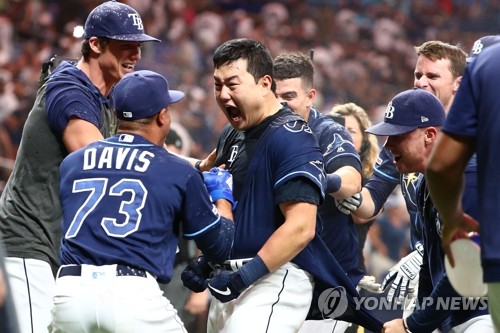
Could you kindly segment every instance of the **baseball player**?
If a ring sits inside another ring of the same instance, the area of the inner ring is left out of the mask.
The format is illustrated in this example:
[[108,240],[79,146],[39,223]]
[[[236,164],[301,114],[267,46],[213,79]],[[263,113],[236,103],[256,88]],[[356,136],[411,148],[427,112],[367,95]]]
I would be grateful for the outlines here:
[[[345,198],[359,192],[361,188],[361,161],[352,141],[351,137],[346,128],[337,123],[333,119],[322,114],[312,107],[316,94],[313,84],[314,68],[310,57],[300,52],[279,54],[274,60],[273,74],[276,81],[276,96],[281,103],[286,103],[290,109],[304,118],[314,134],[319,144],[324,159],[327,182],[326,192],[328,193],[323,204],[317,208],[322,221],[322,228],[320,235],[340,265],[355,285],[359,284],[365,273],[358,268],[358,238],[355,225],[349,221],[349,217],[339,211],[335,206],[335,198]],[[306,321],[300,332],[317,330],[320,324],[323,329],[335,327],[335,332],[344,332],[350,324],[329,319],[325,322]],[[374,284],[371,290],[377,290],[381,284]],[[368,277],[363,281],[369,281]]]
[[[498,192],[499,187],[498,172],[499,115],[499,106],[497,78],[500,74],[498,59],[500,55],[500,46],[498,43],[482,51],[472,63],[467,66],[461,85],[438,140],[430,157],[427,170],[428,184],[431,197],[437,208],[443,221],[442,244],[452,263],[454,259],[449,247],[455,233],[460,230],[475,230],[479,221],[481,256],[484,280],[488,285],[488,300],[491,314],[497,331],[500,331],[499,272],[498,268],[499,258],[499,245],[498,219],[499,215]],[[479,216],[470,216],[460,204],[467,195],[463,185],[466,180],[462,176],[470,156],[477,151],[478,174],[477,181]]]
[[[445,273],[444,266],[444,254],[440,243],[441,225],[440,218],[429,197],[424,175],[416,185],[417,210],[421,220],[423,262],[421,270],[417,304],[421,305],[410,315],[403,319],[396,319],[384,324],[384,333],[402,332],[404,330],[411,332],[430,332],[438,328],[444,332],[493,332],[493,326],[486,306],[474,308],[461,303],[445,306],[442,302],[451,298],[460,299],[460,295],[452,287]],[[445,112],[443,106],[437,98],[429,93],[420,89],[415,88],[400,93],[393,98],[387,107],[383,122],[369,128],[365,131],[373,134],[388,137],[384,147],[392,154],[396,168],[402,174],[417,172],[423,175],[428,157],[445,118]],[[470,215],[477,215],[476,170],[474,166],[465,171],[467,195],[461,203]],[[430,303],[426,298],[430,298],[434,301]]]
[[62,214],[58,193],[60,163],[67,154],[89,143],[114,134],[116,130],[116,117],[110,108],[107,97],[113,85],[127,73],[132,72],[136,64],[141,58],[141,47],[145,41],[159,41],[146,34],[139,14],[130,6],[114,1],[107,1],[98,6],[88,15],[85,25],[85,39],[82,44],[82,57],[76,65],[68,62],[62,62],[45,81],[38,91],[35,103],[24,126],[21,141],[14,168],[0,199],[0,230],[3,235],[7,254],[6,264],[22,333],[46,332],[51,319],[50,312],[54,287],[54,276],[59,265],[58,256],[60,240],[60,226]]
[[[273,60],[267,48],[256,40],[244,38],[225,42],[217,48],[213,57],[216,101],[230,122],[223,130],[218,144],[215,165],[225,164],[234,177],[234,193],[236,205],[234,212],[235,226],[235,238],[229,261],[218,270],[208,279],[208,287],[213,296],[209,316],[209,332],[297,332],[308,315],[310,306],[318,307],[318,302],[312,301],[314,287],[322,286],[326,289],[343,286],[347,292],[346,298],[354,305],[352,297],[359,294],[317,233],[317,207],[323,200],[323,186],[324,176],[322,155],[315,138],[306,122],[287,107],[280,104],[274,95]],[[355,311],[357,321],[375,331],[381,331],[381,323],[363,308]],[[185,281],[185,285],[193,290],[203,290],[204,275],[199,275],[201,289]]]
[[[163,146],[170,126],[170,105],[184,98],[184,93],[169,89],[168,82],[163,76],[151,71],[138,71],[126,75],[114,88],[112,98],[118,119],[118,133],[110,138],[93,143],[67,156],[61,164],[60,197],[63,209],[61,263],[57,276],[53,312],[52,332],[87,332],[96,329],[112,332],[186,332],[182,323],[168,300],[163,297],[157,282],[167,283],[171,279],[180,228],[185,239],[194,239],[208,261],[220,263],[227,258],[233,241],[234,227],[232,220],[232,178],[227,171],[215,168],[203,176],[182,159],[169,153]],[[216,209],[209,198],[217,204]]]
[[[379,156],[373,175],[365,185],[361,193],[338,203],[347,215],[352,211],[355,216],[362,218],[368,218],[378,213],[396,186],[400,184],[411,221],[411,244],[413,251],[402,259],[387,274],[382,284],[384,290],[390,286],[387,296],[390,301],[394,298],[401,303],[407,294],[411,300],[415,294],[418,284],[418,276],[422,259],[422,238],[419,217],[416,204],[416,185],[421,181],[422,175],[414,172],[406,174],[400,174],[395,167],[392,156],[386,149],[382,149]],[[428,41],[415,48],[418,56],[414,72],[414,86],[437,96],[447,110],[457,89],[460,82],[462,73],[466,66],[467,54],[459,47],[439,41]],[[408,313],[412,311],[410,306]]]

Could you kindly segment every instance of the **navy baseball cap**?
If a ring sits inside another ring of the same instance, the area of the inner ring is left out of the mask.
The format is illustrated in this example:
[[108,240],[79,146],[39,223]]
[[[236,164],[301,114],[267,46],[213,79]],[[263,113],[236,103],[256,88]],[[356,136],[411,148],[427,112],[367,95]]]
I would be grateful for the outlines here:
[[155,72],[147,70],[141,70],[126,74],[114,87],[112,93],[112,104],[119,119],[126,120],[133,120],[147,118],[158,113],[164,108],[182,99],[185,95],[182,91],[170,90],[167,80],[161,75]]
[[106,37],[115,40],[140,42],[153,41],[161,41],[144,33],[144,28],[142,20],[137,11],[128,5],[113,0],[105,2],[93,9],[86,19],[84,30],[84,38],[88,39],[92,37]]
[[445,111],[443,105],[436,96],[422,89],[415,88],[410,90],[404,91],[396,95],[388,104],[385,113],[383,122],[367,128],[365,131],[372,134],[383,136],[391,136],[398,135],[410,132],[418,128],[436,126],[443,126],[445,119]]
[[468,57],[467,58],[467,63],[471,62],[486,48],[499,42],[500,42],[500,35],[487,35],[489,36],[484,36],[474,42],[473,46]]

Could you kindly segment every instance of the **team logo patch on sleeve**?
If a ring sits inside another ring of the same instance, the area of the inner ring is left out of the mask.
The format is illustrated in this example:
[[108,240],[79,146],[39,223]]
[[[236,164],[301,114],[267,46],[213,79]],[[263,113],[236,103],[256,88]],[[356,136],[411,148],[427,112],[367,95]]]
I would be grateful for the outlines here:
[[312,133],[312,131],[311,129],[307,123],[303,121],[292,121],[294,122],[289,122],[284,125],[284,128],[289,131],[294,133],[301,132],[303,131],[308,133]]

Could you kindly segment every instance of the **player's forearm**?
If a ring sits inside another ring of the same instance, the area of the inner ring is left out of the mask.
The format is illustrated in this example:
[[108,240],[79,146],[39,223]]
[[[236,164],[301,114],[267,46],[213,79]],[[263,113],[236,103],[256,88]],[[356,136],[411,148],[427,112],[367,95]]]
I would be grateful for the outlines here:
[[224,199],[220,199],[216,201],[214,205],[215,205],[220,215],[232,221],[234,221],[232,211],[232,205],[230,201]]
[[309,242],[314,238],[315,234],[317,206],[309,203],[285,203],[280,205],[282,211],[285,216],[285,221],[269,238],[261,249],[258,254],[264,262],[269,270],[273,271],[291,260],[306,247]]
[[375,205],[370,192],[367,188],[363,188],[361,192],[362,200],[361,204],[357,209],[357,210],[351,213],[353,215],[359,218],[366,219],[368,219],[372,217],[377,213],[379,212],[375,212]]
[[340,187],[337,191],[329,193],[332,197],[338,199],[344,199],[349,197],[361,191],[362,183],[362,179],[361,175],[357,170],[350,166],[345,166],[347,167],[342,167],[334,172],[339,176],[341,180]]

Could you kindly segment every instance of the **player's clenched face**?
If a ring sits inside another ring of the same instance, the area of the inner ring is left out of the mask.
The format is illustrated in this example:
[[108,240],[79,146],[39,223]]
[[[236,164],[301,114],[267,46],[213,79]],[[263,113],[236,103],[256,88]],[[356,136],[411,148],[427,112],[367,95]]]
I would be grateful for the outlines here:
[[265,96],[270,93],[272,94],[271,87],[271,78],[268,76],[261,77],[256,83],[253,76],[247,70],[247,60],[242,59],[223,65],[214,70],[214,92],[215,98],[219,106],[226,116],[233,127],[238,130],[247,130],[257,125],[269,115],[268,111],[265,104]]
[[425,170],[425,165],[428,153],[428,141],[426,135],[426,128],[419,128],[408,133],[388,137],[384,147],[389,150],[393,156],[393,161],[399,173],[424,172]]
[[102,48],[99,58],[100,67],[103,73],[103,76],[106,82],[117,82],[126,74],[134,71],[135,65],[141,58],[141,53],[142,43],[138,42],[121,41],[113,40],[108,40],[107,45],[103,50]]
[[307,89],[303,86],[301,78],[292,78],[290,79],[280,80],[276,80],[276,96],[281,103],[286,102],[290,109],[296,113],[300,115],[305,119],[308,120],[309,112],[315,97],[315,93],[314,89]]
[[448,111],[452,103],[455,92],[456,94],[461,77],[454,78],[451,69],[450,59],[442,59],[434,61],[422,55],[420,55],[417,60],[416,66],[414,72],[414,86],[425,90],[435,95],[440,100],[444,107],[446,112]]

